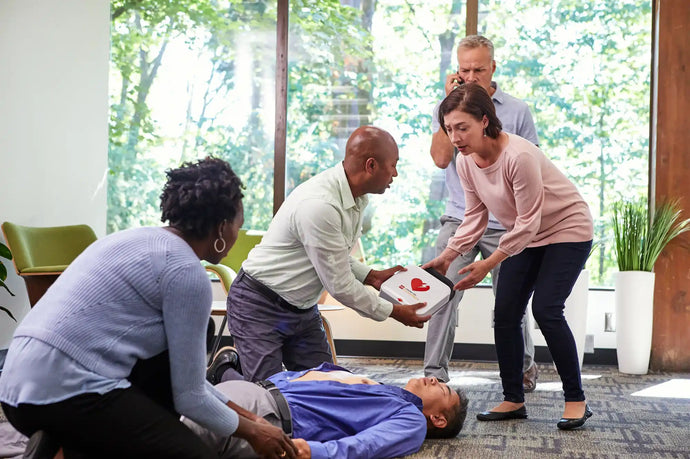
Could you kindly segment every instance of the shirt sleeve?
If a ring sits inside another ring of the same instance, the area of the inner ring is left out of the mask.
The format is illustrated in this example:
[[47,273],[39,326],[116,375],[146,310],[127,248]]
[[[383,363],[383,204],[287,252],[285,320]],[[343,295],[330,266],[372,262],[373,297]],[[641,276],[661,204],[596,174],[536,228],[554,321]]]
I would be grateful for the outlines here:
[[481,200],[477,195],[471,186],[467,176],[462,169],[463,158],[456,159],[456,169],[461,180],[465,195],[465,203],[466,207],[463,221],[456,231],[455,235],[448,240],[447,247],[463,255],[473,248],[478,242],[486,230],[489,219],[489,211]]
[[197,270],[194,265],[177,269],[161,281],[163,300],[162,312],[169,353],[172,389],[175,408],[178,412],[216,433],[227,436],[235,432],[239,422],[238,415],[224,403],[228,399],[211,389],[205,378],[205,336],[212,300],[210,284],[203,271]]
[[354,458],[363,459],[406,456],[419,450],[425,439],[427,427],[424,415],[413,405],[409,405],[402,408],[392,416],[385,421],[351,436],[324,442],[308,441],[313,459],[332,458]]
[[439,111],[441,102],[438,102],[434,108],[432,116],[432,132],[435,133],[439,130],[441,129],[441,127],[439,117]]
[[523,152],[517,155],[508,167],[507,173],[512,185],[517,215],[513,228],[506,232],[500,239],[498,249],[511,256],[520,252],[533,241],[541,225],[542,211],[544,200],[544,189],[540,166],[538,160],[531,153]]
[[516,129],[517,131],[515,134],[528,140],[534,144],[538,146],[539,142],[535,124],[531,113],[528,106],[525,106],[524,113],[520,118],[520,122]]
[[[296,216],[295,227],[309,259],[314,267],[321,282],[330,295],[342,304],[355,310],[361,315],[381,322],[389,317],[393,309],[392,303],[379,298],[375,290],[367,288],[362,282],[370,269],[360,263],[351,265],[352,259],[349,255],[349,249],[342,232],[343,218],[336,208],[329,203],[318,200],[313,200],[301,207]],[[361,281],[354,275],[361,277]]]

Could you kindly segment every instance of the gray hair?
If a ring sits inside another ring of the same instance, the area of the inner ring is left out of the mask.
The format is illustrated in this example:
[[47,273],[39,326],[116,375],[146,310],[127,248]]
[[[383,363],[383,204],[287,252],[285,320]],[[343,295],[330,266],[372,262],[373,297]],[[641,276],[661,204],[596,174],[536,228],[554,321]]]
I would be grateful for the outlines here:
[[489,50],[491,59],[494,60],[494,46],[491,40],[483,36],[479,35],[470,35],[463,38],[458,44],[458,48],[466,48],[473,49],[481,47],[485,47]]

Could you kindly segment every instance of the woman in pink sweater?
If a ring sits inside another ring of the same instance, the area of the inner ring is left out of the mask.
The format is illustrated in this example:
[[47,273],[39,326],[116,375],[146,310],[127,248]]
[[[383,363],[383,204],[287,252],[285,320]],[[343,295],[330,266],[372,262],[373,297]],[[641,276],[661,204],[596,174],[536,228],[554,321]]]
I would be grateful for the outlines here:
[[471,249],[481,237],[487,226],[490,211],[508,231],[501,239],[497,250],[488,258],[474,262],[458,273],[467,275],[454,287],[459,290],[471,288],[483,279],[491,269],[502,262],[495,303],[495,342],[503,387],[504,401],[492,409],[476,415],[482,421],[527,418],[522,385],[523,340],[519,323],[531,296],[533,314],[544,336],[563,383],[565,406],[563,416],[556,426],[566,430],[581,427],[592,414],[586,404],[581,382],[578,358],[574,339],[563,314],[564,303],[588,257],[593,237],[593,222],[588,206],[575,187],[536,146],[521,137],[503,132],[490,97],[483,88],[475,84],[465,84],[450,93],[440,106],[439,113],[441,125],[458,151],[457,170],[464,188],[467,207],[463,222],[440,256],[425,265],[445,273],[453,259]]

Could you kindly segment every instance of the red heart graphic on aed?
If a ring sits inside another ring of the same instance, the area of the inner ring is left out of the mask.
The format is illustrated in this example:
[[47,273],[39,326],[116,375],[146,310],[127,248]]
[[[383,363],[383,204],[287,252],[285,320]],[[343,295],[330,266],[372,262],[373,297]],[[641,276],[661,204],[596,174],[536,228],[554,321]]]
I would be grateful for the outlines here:
[[431,288],[429,285],[424,283],[420,278],[413,278],[411,281],[411,287],[413,291],[427,291]]

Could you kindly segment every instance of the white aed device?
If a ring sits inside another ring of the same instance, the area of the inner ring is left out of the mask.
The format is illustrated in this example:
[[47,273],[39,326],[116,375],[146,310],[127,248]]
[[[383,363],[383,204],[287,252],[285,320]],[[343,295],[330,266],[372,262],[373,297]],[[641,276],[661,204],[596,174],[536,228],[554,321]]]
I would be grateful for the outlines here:
[[455,293],[452,282],[433,268],[424,269],[415,265],[406,266],[406,271],[398,271],[381,285],[380,292],[381,297],[395,304],[405,305],[426,302],[426,306],[416,311],[418,315],[434,314],[444,305],[453,298]]

